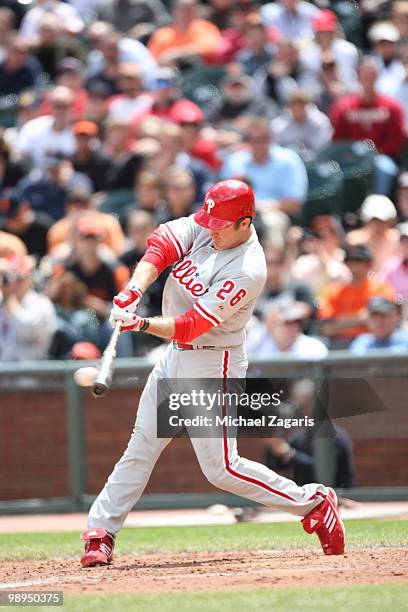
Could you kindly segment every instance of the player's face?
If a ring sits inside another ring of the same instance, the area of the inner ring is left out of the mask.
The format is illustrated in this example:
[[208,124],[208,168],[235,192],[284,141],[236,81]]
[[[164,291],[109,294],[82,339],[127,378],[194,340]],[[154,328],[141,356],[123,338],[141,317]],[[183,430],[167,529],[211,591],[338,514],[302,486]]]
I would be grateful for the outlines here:
[[243,220],[238,228],[233,224],[222,230],[209,230],[209,233],[212,239],[215,250],[225,250],[233,248],[248,240],[250,233],[250,229],[249,220]]

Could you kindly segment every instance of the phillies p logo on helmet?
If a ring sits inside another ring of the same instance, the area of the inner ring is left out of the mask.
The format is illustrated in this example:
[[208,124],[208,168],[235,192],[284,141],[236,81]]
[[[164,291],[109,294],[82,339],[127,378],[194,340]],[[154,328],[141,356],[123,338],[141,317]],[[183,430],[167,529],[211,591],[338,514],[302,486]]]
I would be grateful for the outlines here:
[[207,198],[205,202],[206,212],[209,214],[211,214],[211,209],[215,207],[215,203],[213,199],[209,198]]

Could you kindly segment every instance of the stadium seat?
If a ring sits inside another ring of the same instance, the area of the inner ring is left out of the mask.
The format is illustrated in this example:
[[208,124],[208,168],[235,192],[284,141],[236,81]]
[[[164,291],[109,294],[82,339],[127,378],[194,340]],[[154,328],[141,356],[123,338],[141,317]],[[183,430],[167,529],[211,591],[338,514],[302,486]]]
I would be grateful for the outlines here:
[[376,151],[371,144],[364,141],[339,141],[330,145],[316,156],[316,162],[323,163],[337,162],[343,175],[343,186],[341,196],[341,206],[339,211],[342,217],[348,213],[355,213],[360,207],[362,202],[371,189],[374,170],[374,160]]

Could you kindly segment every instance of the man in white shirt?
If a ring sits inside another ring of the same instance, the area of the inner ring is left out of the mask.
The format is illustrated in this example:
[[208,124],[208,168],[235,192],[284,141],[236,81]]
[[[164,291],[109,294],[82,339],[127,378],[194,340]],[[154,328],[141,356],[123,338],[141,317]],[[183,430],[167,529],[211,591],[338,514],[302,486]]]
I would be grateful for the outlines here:
[[264,24],[268,27],[276,27],[285,38],[294,39],[307,39],[312,37],[312,19],[318,12],[317,7],[310,3],[302,0],[280,0],[266,4],[261,7],[261,14]]
[[118,85],[121,93],[113,97],[108,108],[108,113],[111,117],[127,119],[131,121],[143,116],[150,110],[153,104],[153,98],[151,94],[145,92],[143,86],[142,70],[135,64],[120,64],[118,71]]
[[307,304],[300,302],[289,303],[283,302],[278,307],[274,304],[266,308],[263,322],[249,330],[245,346],[248,356],[255,355],[260,358],[269,358],[283,353],[294,358],[309,360],[321,359],[327,356],[329,350],[321,341],[316,338],[302,334],[302,324],[310,315],[310,308]]
[[88,32],[89,37],[93,46],[93,50],[87,56],[88,76],[90,78],[103,71],[107,64],[114,63],[122,64],[127,63],[136,64],[142,72],[145,86],[150,86],[155,80],[158,68],[157,63],[150,51],[139,41],[122,35],[114,31],[110,24],[102,22],[96,22],[90,25]]
[[389,95],[398,88],[405,78],[405,70],[403,65],[398,56],[398,44],[400,37],[398,29],[390,22],[380,22],[373,25],[369,32],[368,37],[373,47],[374,55],[378,62],[379,70],[376,86],[376,90],[384,95]]
[[74,152],[76,147],[75,139],[72,130],[72,109],[74,98],[73,91],[64,86],[56,86],[50,97],[52,108],[52,115],[41,116],[31,120],[24,124],[17,137],[14,147],[16,153],[28,159],[33,167],[43,169],[48,156],[60,153],[67,157],[71,156]]
[[316,153],[325,148],[330,142],[332,138],[333,130],[331,123],[328,117],[318,109],[315,105],[311,103],[311,99],[307,91],[303,90],[299,90],[292,93],[289,98],[289,104],[286,111],[272,121],[272,130],[274,141],[279,145],[295,149],[300,152],[305,151]]
[[247,177],[253,187],[257,200],[258,210],[281,211],[289,215],[294,215],[299,212],[307,194],[308,180],[304,163],[297,153],[289,149],[272,144],[270,122],[267,118],[256,117],[249,120],[247,128],[246,139],[249,145],[249,149],[239,150],[227,156],[220,173],[223,178],[236,177]]
[[82,30],[84,26],[83,20],[75,7],[59,0],[35,0],[34,5],[26,14],[23,19],[20,28],[20,32],[23,37],[32,40],[39,34],[40,25],[43,18],[47,13],[51,13],[57,16],[62,28],[70,34],[75,35],[79,34]]
[[329,52],[333,57],[338,69],[338,75],[343,83],[351,90],[356,88],[357,80],[357,70],[359,57],[357,49],[354,44],[338,36],[339,25],[335,12],[325,9],[317,12],[312,21],[314,36],[314,40],[302,50],[302,60],[307,68],[311,71],[318,77],[322,67],[322,62],[324,54]]
[[30,256],[0,259],[0,361],[13,361],[47,359],[51,341],[57,328],[57,320],[53,305],[49,298],[32,290],[32,275],[33,261]]
[[388,96],[389,95],[400,103],[403,109],[404,117],[404,127],[406,135],[408,135],[408,46],[406,46],[401,49],[401,62],[404,68],[404,77],[403,81],[399,83],[397,87],[395,87],[388,92]]

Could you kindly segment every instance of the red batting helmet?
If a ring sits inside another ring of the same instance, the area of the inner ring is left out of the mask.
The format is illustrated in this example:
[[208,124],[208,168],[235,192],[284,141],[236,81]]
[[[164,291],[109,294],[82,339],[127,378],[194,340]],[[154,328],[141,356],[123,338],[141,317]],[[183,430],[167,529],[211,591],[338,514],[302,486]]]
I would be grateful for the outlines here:
[[243,181],[230,179],[218,182],[209,189],[205,195],[203,205],[196,213],[194,217],[195,222],[201,226],[213,230],[221,230],[231,225],[236,221],[243,217],[255,217],[255,203],[254,194],[252,188]]

